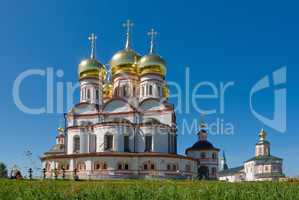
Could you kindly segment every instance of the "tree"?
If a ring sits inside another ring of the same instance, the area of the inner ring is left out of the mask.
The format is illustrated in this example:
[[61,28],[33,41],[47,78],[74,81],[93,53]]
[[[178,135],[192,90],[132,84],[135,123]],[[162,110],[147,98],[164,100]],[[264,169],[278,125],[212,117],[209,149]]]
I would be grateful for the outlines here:
[[5,164],[4,163],[0,163],[0,178],[7,178],[7,168]]

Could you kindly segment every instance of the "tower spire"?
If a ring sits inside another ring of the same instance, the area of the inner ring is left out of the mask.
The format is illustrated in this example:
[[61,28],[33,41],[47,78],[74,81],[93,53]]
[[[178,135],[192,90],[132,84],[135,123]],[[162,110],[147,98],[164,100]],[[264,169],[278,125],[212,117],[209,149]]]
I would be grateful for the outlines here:
[[224,149],[222,153],[223,153],[222,157],[223,155],[223,159],[226,163],[226,159],[225,152]]
[[223,149],[223,153],[220,163],[220,170],[227,170],[228,168],[227,162],[224,150]]
[[91,49],[91,53],[90,58],[93,59],[95,58],[96,52],[96,41],[97,37],[93,32],[88,38],[90,42]]
[[201,113],[201,118],[202,118],[200,123],[199,134],[198,132],[199,138],[199,140],[202,141],[206,141],[207,139],[207,132],[206,130],[207,126],[203,119],[205,114],[203,113]]
[[200,124],[200,129],[206,129],[207,126],[204,120],[205,114],[206,113],[201,113],[200,115],[201,119]]
[[153,54],[155,52],[155,48],[154,50],[155,46],[154,47],[155,43],[155,37],[158,33],[152,28],[148,34],[150,37],[150,54]]
[[123,26],[126,30],[126,38],[125,49],[130,49],[131,45],[131,27],[135,26],[134,25],[128,18],[124,24],[123,22]]
[[259,139],[260,141],[264,141],[266,138],[267,134],[264,129],[265,128],[262,128],[259,134]]

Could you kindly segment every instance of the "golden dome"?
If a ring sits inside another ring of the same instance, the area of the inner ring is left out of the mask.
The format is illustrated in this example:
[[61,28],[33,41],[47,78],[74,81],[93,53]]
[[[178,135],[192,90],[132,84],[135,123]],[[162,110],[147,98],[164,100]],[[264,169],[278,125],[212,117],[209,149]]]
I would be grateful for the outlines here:
[[117,75],[115,74],[126,73],[137,74],[137,64],[140,57],[140,55],[131,49],[130,48],[126,48],[124,49],[119,51],[115,54],[113,56],[111,60],[110,59],[110,64],[111,68],[112,76]]
[[93,58],[90,58],[82,60],[78,67],[78,71],[79,79],[86,78],[98,78],[99,74],[99,69],[102,68],[103,68],[103,66],[100,62]]
[[140,60],[138,64],[139,68],[139,71],[140,75],[151,74],[157,74],[163,76],[167,75],[166,74],[166,64],[162,57],[158,56],[160,55],[153,54],[149,54],[144,56],[140,59]]
[[96,56],[96,51],[95,53],[96,46],[96,42],[97,36],[92,33],[88,38],[90,41],[91,49],[91,53],[90,58],[85,59],[81,61],[78,67],[78,73],[79,79],[88,78],[99,78],[99,70],[104,70],[100,73],[104,73],[104,74],[101,75],[105,75],[105,71],[104,66],[95,58]]
[[113,92],[113,87],[111,83],[105,83],[103,86],[103,98],[112,98]]

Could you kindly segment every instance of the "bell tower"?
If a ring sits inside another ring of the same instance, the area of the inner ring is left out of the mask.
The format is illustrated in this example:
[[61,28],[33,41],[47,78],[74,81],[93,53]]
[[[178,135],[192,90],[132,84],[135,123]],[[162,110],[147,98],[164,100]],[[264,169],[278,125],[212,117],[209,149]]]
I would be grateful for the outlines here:
[[265,129],[262,129],[259,134],[259,140],[256,144],[255,155],[258,156],[270,156],[270,141],[269,143],[266,139],[267,133],[263,130]]

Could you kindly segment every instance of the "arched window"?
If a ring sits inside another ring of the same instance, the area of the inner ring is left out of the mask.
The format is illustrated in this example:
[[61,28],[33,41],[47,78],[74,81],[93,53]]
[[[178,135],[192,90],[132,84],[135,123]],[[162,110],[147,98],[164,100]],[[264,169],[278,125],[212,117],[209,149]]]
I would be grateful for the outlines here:
[[167,170],[170,171],[176,171],[177,169],[177,165],[175,164],[167,164]]
[[105,163],[103,163],[102,168],[104,170],[108,169],[107,168],[107,164]]
[[101,168],[100,163],[95,163],[94,168],[96,170],[100,170]]
[[185,171],[190,172],[191,170],[191,166],[187,164],[185,167]]
[[133,85],[133,96],[137,94],[134,93],[136,93],[136,89]]
[[217,157],[216,153],[212,153],[212,159],[216,159]]
[[122,170],[122,164],[120,163],[118,163],[117,168],[118,170]]
[[97,141],[95,140],[97,140],[97,136],[95,134],[91,134],[89,138],[89,152],[92,152],[90,153],[95,152],[96,152]]
[[118,87],[115,87],[114,90],[114,96],[119,96],[118,93]]
[[170,153],[176,153],[176,135],[174,134],[170,134],[172,133],[168,134],[169,138],[169,149]]
[[87,89],[87,100],[90,100],[90,95],[91,97],[90,93],[90,89]]
[[130,92],[129,87],[128,85],[124,85],[120,87],[121,91],[123,97],[127,97],[130,96]]
[[127,170],[129,170],[129,166],[126,162],[124,165],[124,169]]
[[145,138],[145,152],[151,152],[152,150],[152,136],[150,135],[146,135]]
[[151,171],[152,170],[155,170],[155,165],[152,163],[150,166]]
[[144,86],[141,86],[141,96],[144,96]]
[[176,164],[173,164],[172,169],[174,171],[178,170],[177,169],[177,168]]
[[111,151],[113,148],[113,135],[109,134],[108,134],[104,136],[104,150],[107,151]]
[[216,176],[216,168],[214,166],[212,169],[212,176]]
[[148,164],[144,163],[146,164],[143,164],[143,168],[144,170],[148,170]]
[[147,83],[145,86],[145,95],[148,95],[149,93],[149,85]]
[[81,97],[82,95],[82,100],[85,100],[86,98],[86,88],[85,87],[81,89],[81,94],[82,92]]
[[78,136],[74,136],[73,141],[73,153],[80,153],[80,137]]
[[69,164],[67,163],[61,163],[59,164],[57,169],[60,170],[64,170],[62,169],[66,170],[69,170]]
[[200,154],[202,159],[205,159],[206,158],[206,154],[203,152]]
[[171,169],[171,165],[169,164],[167,164],[167,170],[170,171]]
[[124,137],[124,152],[130,152],[129,141],[129,137],[130,136],[126,135]]
[[149,85],[149,95],[152,95],[153,93],[153,89],[152,85]]
[[100,90],[96,89],[96,100],[100,99],[99,98],[99,91]]
[[107,164],[104,162],[98,162],[100,161],[94,163],[94,170],[106,170],[107,168]]
[[159,96],[160,98],[161,94],[161,87],[159,86],[157,86],[157,96]]
[[123,96],[126,97],[127,95],[127,90],[126,86],[123,86],[122,89]]
[[84,162],[79,162],[77,165],[77,170],[80,171],[85,171],[86,170],[86,166]]

